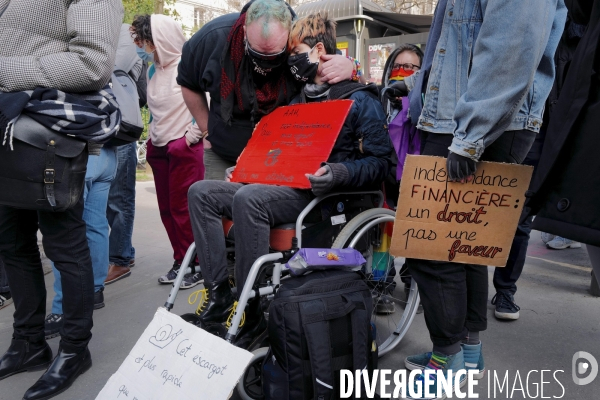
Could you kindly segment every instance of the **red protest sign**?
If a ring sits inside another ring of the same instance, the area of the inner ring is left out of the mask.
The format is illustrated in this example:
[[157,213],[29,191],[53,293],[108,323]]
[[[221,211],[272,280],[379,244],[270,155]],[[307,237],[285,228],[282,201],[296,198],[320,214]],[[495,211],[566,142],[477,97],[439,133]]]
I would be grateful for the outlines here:
[[312,187],[304,174],[313,174],[319,168],[321,163],[327,160],[352,105],[352,100],[336,100],[327,102],[291,105],[280,107],[261,119],[257,125],[250,140],[241,155],[231,180],[232,182],[270,184],[305,189]]

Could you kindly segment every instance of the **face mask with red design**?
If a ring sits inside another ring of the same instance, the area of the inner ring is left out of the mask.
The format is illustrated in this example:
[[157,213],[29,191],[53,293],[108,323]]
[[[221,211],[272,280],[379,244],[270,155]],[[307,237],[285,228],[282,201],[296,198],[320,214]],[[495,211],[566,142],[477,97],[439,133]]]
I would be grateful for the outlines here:
[[389,80],[392,81],[400,81],[407,77],[412,75],[416,71],[410,70],[406,70],[403,68],[397,68],[399,69],[395,69],[391,72]]

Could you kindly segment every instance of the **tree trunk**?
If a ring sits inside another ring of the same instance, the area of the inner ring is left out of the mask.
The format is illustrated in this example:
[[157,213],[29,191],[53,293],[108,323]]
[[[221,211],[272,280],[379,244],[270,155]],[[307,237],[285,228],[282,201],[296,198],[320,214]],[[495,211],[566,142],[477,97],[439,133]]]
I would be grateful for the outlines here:
[[157,14],[163,14],[164,12],[164,0],[154,0],[154,13]]

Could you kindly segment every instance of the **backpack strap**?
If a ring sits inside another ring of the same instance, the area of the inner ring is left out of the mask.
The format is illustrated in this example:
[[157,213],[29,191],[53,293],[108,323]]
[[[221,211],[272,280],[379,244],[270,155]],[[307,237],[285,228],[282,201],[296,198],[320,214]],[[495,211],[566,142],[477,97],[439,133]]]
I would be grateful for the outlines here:
[[353,355],[352,364],[355,369],[362,369],[366,367],[367,357],[364,344],[367,340],[368,331],[365,323],[366,308],[362,301],[353,301],[353,295],[341,295],[340,297],[309,301],[300,304],[300,311],[304,332],[306,336],[313,382],[314,400],[334,400],[334,371],[343,367],[341,364],[349,365],[345,361],[345,357],[332,358],[329,321],[341,318],[350,314],[353,331],[352,339],[353,345]]
[[[347,296],[352,299],[355,307],[351,315],[353,352],[353,364],[354,370],[360,370],[364,372],[368,372],[368,354],[370,350],[371,342],[369,339],[370,321],[370,316],[363,301],[362,295],[357,293],[352,293]],[[364,347],[367,342],[368,346]]]
[[333,400],[334,382],[329,325],[325,317],[328,311],[323,301],[319,300],[314,300],[300,303],[300,312],[309,353],[310,365],[312,374],[313,386],[314,400]]

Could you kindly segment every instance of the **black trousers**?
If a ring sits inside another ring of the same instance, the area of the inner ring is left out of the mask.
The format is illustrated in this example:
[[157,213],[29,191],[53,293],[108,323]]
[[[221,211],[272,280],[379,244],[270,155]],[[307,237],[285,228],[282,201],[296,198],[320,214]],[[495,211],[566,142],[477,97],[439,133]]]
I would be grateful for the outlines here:
[[61,330],[61,345],[66,351],[77,352],[86,346],[91,338],[94,288],[92,264],[86,237],[86,225],[82,218],[84,206],[82,197],[73,208],[61,213],[30,211],[0,205],[0,255],[4,264],[15,307],[14,320],[14,338],[37,342],[44,339],[44,324],[46,309],[46,292],[43,272],[37,240],[38,227],[42,234],[44,250],[60,272],[62,281],[64,324]]
[[[493,279],[494,288],[498,291],[508,291],[515,295],[517,289],[516,283],[522,273],[524,267],[532,226],[533,216],[528,216],[529,210],[524,208],[514,237],[506,266],[502,268],[495,268]],[[541,152],[545,138],[545,133],[543,127],[539,134],[537,135],[533,145],[522,164],[534,166],[534,176],[541,154]]]
[[[433,345],[445,346],[457,343],[465,337],[468,331],[484,331],[487,327],[488,272],[485,266],[415,259],[407,259],[407,264],[412,277],[417,283],[427,325]],[[522,163],[534,141],[536,133],[525,130],[509,131],[504,133],[484,151],[481,160],[486,161],[514,163]],[[454,135],[422,132],[421,142],[422,142],[421,154],[446,157]]]

